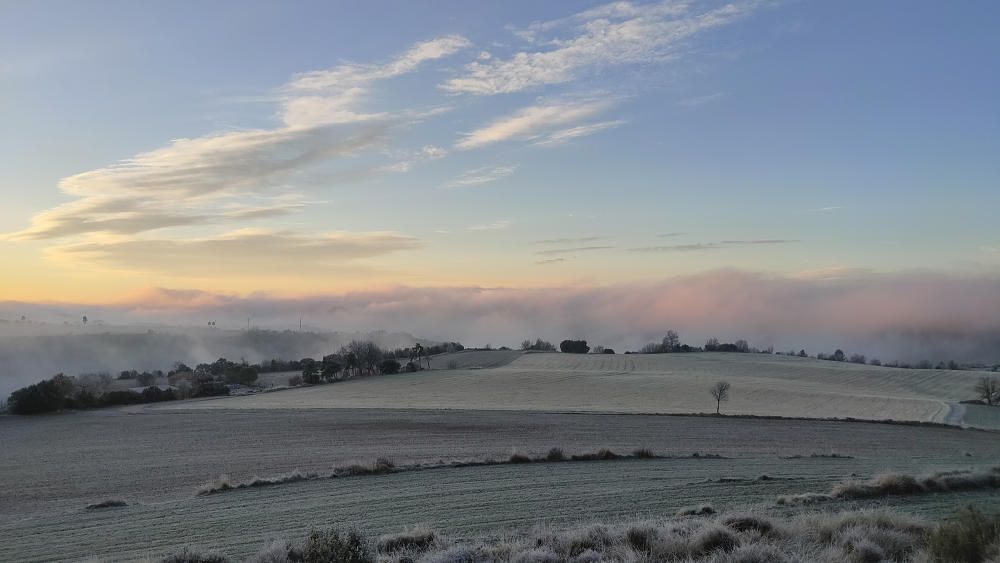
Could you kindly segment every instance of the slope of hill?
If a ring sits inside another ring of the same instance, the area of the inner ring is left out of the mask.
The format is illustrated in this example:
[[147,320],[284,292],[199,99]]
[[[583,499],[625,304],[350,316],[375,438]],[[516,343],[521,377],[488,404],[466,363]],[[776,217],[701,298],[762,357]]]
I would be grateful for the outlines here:
[[[477,352],[439,356],[432,365],[445,365],[452,360],[459,362],[459,369],[435,369],[418,373],[351,380],[333,385],[292,390],[279,393],[163,406],[157,408],[379,408],[468,409],[641,413],[691,413],[714,412],[717,406],[707,390],[715,381],[726,380],[732,384],[730,400],[722,404],[723,414],[825,418],[849,418],[961,423],[964,410],[956,407],[958,401],[972,397],[977,373],[959,371],[915,370],[876,367],[782,356],[713,353],[648,355],[575,355],[555,353]],[[486,369],[462,369],[466,366],[499,366]],[[990,422],[992,418],[976,416],[976,420]]]

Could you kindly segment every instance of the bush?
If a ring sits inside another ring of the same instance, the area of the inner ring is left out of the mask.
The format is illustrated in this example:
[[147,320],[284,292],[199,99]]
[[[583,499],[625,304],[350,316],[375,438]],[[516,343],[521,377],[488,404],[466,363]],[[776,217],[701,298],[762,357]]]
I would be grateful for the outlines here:
[[192,389],[192,397],[224,396],[230,394],[229,388],[224,383],[213,381],[201,381]]
[[988,557],[998,556],[998,542],[1000,542],[1000,515],[987,516],[969,506],[961,511],[953,521],[940,525],[927,538],[926,549],[935,561],[945,562],[978,563],[986,561]]
[[555,447],[550,449],[546,456],[546,461],[553,462],[559,462],[564,461],[567,459],[562,449],[557,447]]
[[303,560],[307,563],[374,563],[375,560],[365,539],[356,532],[352,531],[342,535],[338,530],[332,529],[326,532],[320,531],[312,531],[308,537],[303,552]]
[[560,343],[560,351],[564,353],[568,353],[587,354],[591,348],[587,344],[587,340],[565,340]]
[[398,361],[391,359],[386,360],[382,361],[379,367],[379,371],[383,374],[387,375],[396,374],[400,372],[401,365]]
[[288,378],[288,385],[294,387],[301,386],[303,383],[303,379],[301,375],[296,375]]
[[528,456],[514,451],[508,459],[508,463],[514,464],[527,463],[531,463],[532,459]]
[[13,392],[8,399],[8,407],[11,413],[22,415],[38,414],[57,411],[63,409],[73,390],[72,379],[62,374],[58,374],[50,379],[31,385]]
[[141,402],[142,396],[131,391],[113,391],[102,395],[102,404],[105,406],[115,406],[137,404]]

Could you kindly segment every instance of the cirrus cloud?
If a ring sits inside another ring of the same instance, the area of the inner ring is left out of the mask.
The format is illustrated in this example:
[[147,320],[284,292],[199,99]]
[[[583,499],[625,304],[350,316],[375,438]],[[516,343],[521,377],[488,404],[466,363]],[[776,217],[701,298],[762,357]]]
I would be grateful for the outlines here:
[[569,18],[534,24],[518,35],[534,44],[540,43],[542,34],[570,27],[573,33],[567,38],[556,38],[543,43],[551,49],[532,51],[521,51],[506,59],[495,58],[469,63],[463,75],[448,80],[440,86],[446,91],[457,94],[492,95],[517,92],[549,85],[570,82],[586,72],[613,66],[659,62],[678,56],[686,41],[709,30],[725,26],[753,13],[762,1],[733,2],[711,9],[692,11],[690,3],[666,1],[645,5],[623,2],[617,2],[582,12]]

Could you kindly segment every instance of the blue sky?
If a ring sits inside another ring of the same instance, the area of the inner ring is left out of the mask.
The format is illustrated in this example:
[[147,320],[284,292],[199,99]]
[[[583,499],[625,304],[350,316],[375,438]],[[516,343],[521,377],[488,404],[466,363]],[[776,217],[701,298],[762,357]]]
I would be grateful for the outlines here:
[[825,278],[928,270],[959,275],[994,275],[1000,267],[1000,184],[1000,68],[1000,5],[993,2],[735,2],[434,2],[214,2],[210,3],[60,2],[7,3],[0,7],[0,112],[4,166],[0,168],[0,248],[14,271],[0,287],[11,299],[110,301],[127,292],[162,286],[242,295],[257,292],[304,294],[397,285],[541,287],[634,283],[727,268],[802,278]]

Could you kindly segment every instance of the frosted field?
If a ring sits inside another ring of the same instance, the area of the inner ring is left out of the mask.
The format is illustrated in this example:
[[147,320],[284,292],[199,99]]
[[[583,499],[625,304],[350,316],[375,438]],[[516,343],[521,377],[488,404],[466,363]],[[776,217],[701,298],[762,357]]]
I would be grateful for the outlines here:
[[[39,417],[0,417],[0,441],[6,449],[0,463],[0,560],[28,561],[96,557],[101,560],[155,558],[189,543],[239,556],[256,551],[271,536],[299,538],[311,528],[354,525],[370,533],[392,532],[420,522],[457,536],[521,529],[544,521],[558,525],[647,514],[668,514],[691,503],[712,502],[718,509],[756,503],[770,511],[782,511],[772,502],[780,494],[823,491],[854,473],[864,476],[890,470],[918,473],[937,469],[992,466],[1000,463],[1000,443],[995,432],[854,422],[725,419],[665,416],[561,414],[505,411],[436,411],[359,409],[151,410],[135,413],[115,409]],[[665,459],[473,467],[296,483],[196,498],[195,487],[223,472],[243,481],[255,475],[272,476],[297,468],[320,471],[352,461],[368,461],[385,454],[398,462],[508,456],[512,449],[539,455],[554,445],[574,454],[606,447],[624,453],[641,446],[665,455],[718,454],[730,459]],[[945,514],[967,501],[985,505],[1000,502],[998,492],[895,498],[892,505],[927,514]],[[96,512],[84,510],[85,504],[109,498],[126,500],[133,506]],[[807,457],[814,453],[853,456],[839,459]],[[756,480],[765,473],[774,480]]]
[[[957,402],[974,397],[973,386],[982,373],[966,371],[916,370],[876,367],[782,356],[714,353],[641,355],[578,355],[554,353],[474,352],[441,355],[433,360],[431,371],[351,380],[335,384],[246,397],[157,406],[164,409],[377,408],[462,409],[488,409],[578,412],[663,413],[715,412],[715,404],[706,389],[723,378],[732,384],[730,401],[723,404],[723,413],[796,417],[881,419],[980,424],[986,427],[1000,427],[1000,418],[979,412],[965,422],[966,408]],[[442,369],[451,361],[458,363],[458,369]]]

